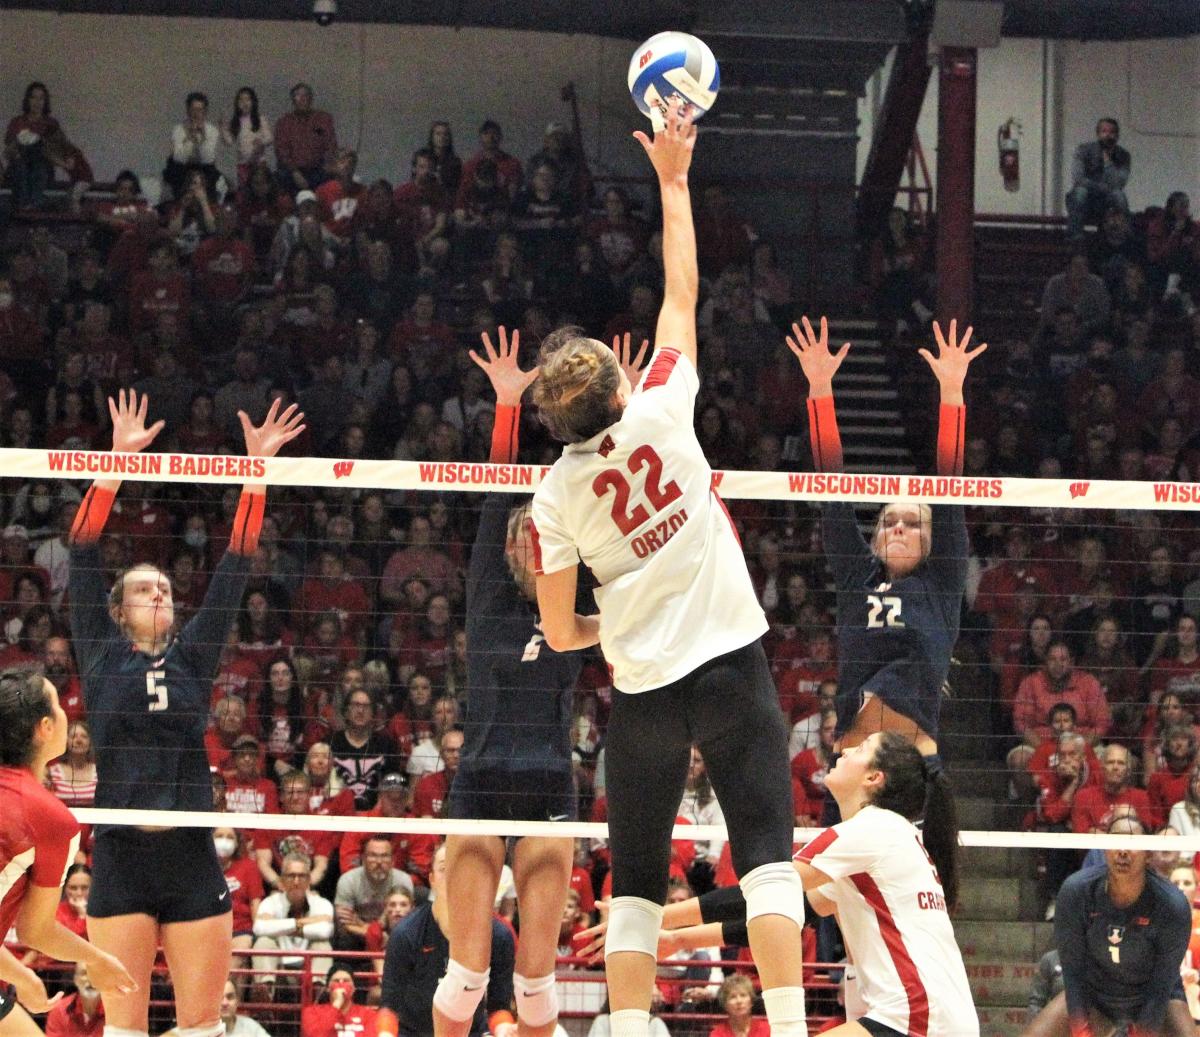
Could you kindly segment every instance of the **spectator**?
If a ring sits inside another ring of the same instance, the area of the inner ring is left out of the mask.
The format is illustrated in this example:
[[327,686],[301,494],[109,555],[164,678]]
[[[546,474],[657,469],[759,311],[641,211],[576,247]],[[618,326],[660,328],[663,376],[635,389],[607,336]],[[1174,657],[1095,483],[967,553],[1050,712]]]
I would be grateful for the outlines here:
[[316,976],[324,975],[332,963],[329,958],[315,957],[309,961],[293,952],[312,950],[330,950],[334,929],[334,909],[331,902],[310,890],[310,861],[301,854],[291,854],[282,861],[281,878],[284,890],[269,894],[260,904],[253,924],[254,950],[262,952],[283,951],[283,955],[263,953],[254,955],[255,983],[254,1001],[274,1001],[277,971],[309,967]]
[[240,994],[232,977],[226,980],[220,1005],[220,1019],[224,1027],[225,1037],[270,1037],[269,1033],[255,1020],[248,1016],[237,1014],[240,1003]]
[[1114,206],[1128,213],[1129,207],[1125,192],[1131,169],[1131,156],[1119,143],[1119,125],[1116,119],[1106,117],[1099,120],[1096,126],[1096,140],[1080,144],[1076,149],[1072,164],[1072,186],[1066,198],[1068,217],[1068,232],[1071,238],[1082,238],[1086,219],[1100,217],[1108,208]]
[[[7,376],[18,390],[34,392],[43,389],[48,379],[43,350],[44,332],[37,319],[15,300],[13,279],[0,267],[0,372]],[[10,425],[14,417],[10,412]]]
[[1130,620],[1130,648],[1135,660],[1144,668],[1158,658],[1166,644],[1169,631],[1175,626],[1182,611],[1182,599],[1171,548],[1166,543],[1156,543],[1145,553],[1146,565],[1139,566],[1140,574],[1133,588],[1128,605]]
[[[59,696],[59,702],[71,723],[83,720],[86,713],[81,683],[75,671],[70,642],[66,637],[54,635],[47,638],[43,646],[42,664],[45,676],[54,685]],[[70,752],[70,734],[68,740],[68,755]]]
[[825,798],[825,777],[834,760],[833,752],[836,728],[836,710],[824,709],[820,711],[819,744],[815,747],[806,749],[792,759],[792,771],[795,802],[796,827],[817,828],[822,817]]
[[437,742],[440,768],[432,773],[427,773],[418,780],[413,795],[413,813],[419,817],[442,817],[444,807],[448,799],[449,791],[459,765],[464,739],[464,732],[457,727],[444,730]]
[[1110,206],[1103,214],[1097,233],[1088,246],[1089,261],[1092,271],[1100,276],[1111,289],[1121,284],[1128,266],[1143,266],[1146,261],[1146,246],[1134,232],[1128,211],[1118,206]]
[[[651,991],[651,1001],[648,1037],[671,1037],[671,1033],[660,1014],[665,1008],[661,989],[656,984]],[[607,996],[593,1019],[585,1037],[611,1037],[612,1033],[610,1008]]]
[[213,398],[213,420],[218,430],[226,437],[235,436],[239,425],[238,412],[243,411],[248,414],[252,422],[261,421],[269,405],[270,380],[260,373],[258,354],[251,348],[241,346],[235,353],[233,367],[234,378],[220,387]]
[[236,148],[237,160],[237,180],[239,189],[245,188],[251,179],[251,172],[257,167],[265,164],[266,153],[273,143],[273,136],[269,120],[260,112],[257,92],[249,86],[243,86],[236,93],[233,112],[227,125],[221,127],[221,135],[225,144]]
[[3,157],[9,166],[9,178],[13,193],[13,204],[16,209],[41,208],[45,201],[45,191],[53,179],[53,166],[47,150],[47,139],[59,129],[59,123],[52,117],[49,91],[43,83],[35,81],[28,84],[23,97],[21,114],[10,119],[5,132]]
[[394,202],[409,229],[422,269],[430,272],[442,269],[448,257],[450,245],[447,234],[453,198],[439,178],[437,156],[431,148],[421,148],[412,156],[410,180],[395,189]]
[[204,188],[215,193],[220,174],[216,166],[216,157],[220,134],[216,126],[208,121],[208,98],[203,92],[191,92],[186,97],[186,119],[172,129],[171,151],[162,174],[164,183],[171,189],[174,198],[182,200],[188,187],[187,176],[193,170],[198,170],[203,176]]
[[261,269],[273,271],[277,269],[270,261],[272,246],[283,223],[293,212],[294,204],[290,196],[280,188],[269,167],[265,162],[259,162],[251,168],[246,184],[239,191],[236,202],[239,223]]
[[464,163],[456,206],[457,210],[466,208],[466,192],[474,179],[476,171],[483,162],[490,162],[495,168],[497,186],[512,199],[521,186],[523,178],[522,166],[519,160],[502,150],[503,134],[501,127],[495,120],[488,119],[479,127],[479,151]]
[[318,741],[308,747],[303,770],[310,777],[310,789],[309,812],[314,813],[322,812],[323,808],[327,808],[330,814],[347,815],[354,812],[354,792],[346,787],[333,764],[331,748],[326,742]]
[[294,603],[294,611],[298,616],[302,630],[313,632],[319,619],[331,613],[336,615],[344,635],[357,643],[363,636],[371,611],[370,600],[361,582],[347,571],[347,555],[343,547],[330,545],[319,550],[317,561],[318,571],[316,575],[305,580]]
[[1184,703],[1193,708],[1200,703],[1200,647],[1197,642],[1197,620],[1186,612],[1176,620],[1172,646],[1168,646],[1169,656],[1165,653],[1154,662],[1148,673],[1148,685],[1150,701],[1155,704],[1164,692],[1171,691],[1179,694]]
[[455,200],[454,218],[456,230],[456,264],[459,269],[468,270],[474,265],[475,257],[484,249],[494,233],[503,227],[507,220],[510,196],[501,183],[495,162],[486,158],[472,166],[469,178],[464,176]]
[[151,422],[163,420],[169,429],[179,430],[188,422],[192,401],[199,388],[186,371],[181,369],[177,355],[168,348],[155,352],[152,361],[152,374],[135,383],[134,388],[150,400],[147,420]]
[[[253,923],[264,894],[262,881],[255,863],[248,855],[245,841],[237,831],[230,827],[218,827],[213,830],[214,844],[229,892],[230,905],[232,910],[233,946],[235,951],[249,951],[253,943]],[[241,968],[249,964],[246,954],[235,954],[235,960]],[[247,983],[244,977],[239,977],[241,988]]]
[[363,845],[361,866],[343,872],[338,881],[335,898],[337,929],[335,941],[337,947],[344,950],[360,950],[364,948],[366,930],[370,923],[379,917],[389,896],[396,891],[406,892],[410,897],[414,897],[414,884],[409,875],[393,866],[393,849],[391,841],[386,835],[372,835],[366,839]]
[[355,1004],[355,982],[351,969],[334,963],[325,978],[326,995],[324,999],[301,1009],[301,1037],[376,1037],[376,1008]]
[[[792,759],[807,750],[816,748],[820,743],[821,717],[826,710],[833,707],[837,692],[837,679],[825,679],[818,682],[815,688],[816,707],[811,714],[797,721],[792,727],[789,739],[789,754]],[[787,677],[789,671],[785,671],[780,681]]]
[[105,1026],[105,1012],[100,993],[89,980],[87,964],[78,961],[74,968],[73,980],[75,992],[53,1005],[46,1018],[45,1031],[48,1037],[102,1037]]
[[431,524],[426,516],[418,514],[411,519],[408,527],[405,546],[392,554],[385,565],[379,587],[379,596],[384,603],[395,606],[404,602],[404,586],[414,577],[421,577],[431,593],[445,593],[457,579],[449,557],[431,543]]
[[[365,940],[367,950],[374,953],[383,951],[393,930],[412,911],[414,904],[413,898],[404,892],[399,891],[389,895],[379,919],[371,923],[367,928]],[[378,975],[382,976],[384,960],[380,957],[373,960],[372,965]]]
[[279,658],[272,661],[267,668],[267,696],[262,708],[260,735],[265,745],[267,758],[272,772],[277,776],[282,777],[293,771],[303,741],[306,722],[304,696],[298,681],[293,663],[288,658]]
[[210,767],[214,771],[226,772],[231,770],[233,765],[233,747],[241,735],[245,734],[247,715],[245,703],[241,698],[235,695],[228,695],[215,703],[212,710],[213,724],[205,733],[204,740]]
[[290,94],[293,110],[279,118],[275,132],[275,147],[277,162],[277,175],[282,187],[292,195],[302,191],[313,191],[330,177],[329,171],[337,152],[337,137],[333,118],[329,113],[313,108],[314,96],[312,88],[306,83],[301,82],[292,87]]
[[[331,857],[338,841],[337,832],[312,831],[263,830],[256,834],[254,857],[265,888],[278,890],[284,887],[279,873],[288,854],[301,854],[311,862],[310,881],[313,886],[320,886],[325,877]],[[303,771],[293,771],[283,776],[280,782],[280,813],[306,817],[310,815],[311,781]],[[326,804],[314,813],[327,816],[332,812]]]
[[766,1018],[753,1016],[754,1000],[754,986],[749,977],[739,972],[727,977],[722,984],[718,998],[721,1009],[726,1013],[726,1019],[709,1030],[709,1037],[769,1037],[770,1028]]
[[750,224],[734,211],[723,188],[714,184],[704,190],[701,204],[695,218],[697,245],[701,276],[714,278],[731,265],[744,265],[749,261],[753,244],[757,236]]
[[[68,725],[66,753],[47,768],[46,779],[51,789],[58,798],[71,807],[90,807],[94,804],[97,781],[95,758],[91,736],[87,723],[82,720],[75,720]],[[63,649],[55,646],[55,664],[59,665],[59,654]],[[53,638],[58,642],[65,642],[65,638]]]
[[1185,707],[1178,693],[1167,691],[1161,697],[1156,705],[1151,705],[1147,711],[1142,734],[1142,772],[1146,781],[1158,769],[1166,764],[1162,754],[1164,737],[1168,730],[1179,725],[1194,725],[1193,713]]
[[256,261],[252,249],[238,236],[237,216],[231,209],[219,205],[213,213],[215,223],[212,234],[198,245],[192,255],[193,282],[198,302],[211,308],[207,318],[222,327],[232,326],[233,308],[245,301],[252,285],[256,269]]
[[202,171],[192,168],[185,172],[177,199],[170,208],[167,220],[167,232],[173,239],[181,256],[185,259],[192,257],[202,240],[216,231],[215,209],[219,208],[205,183]]
[[165,314],[173,315],[180,324],[185,324],[190,312],[190,289],[186,280],[180,272],[175,244],[167,238],[155,241],[149,248],[146,269],[134,273],[130,283],[128,302],[128,318],[130,330],[136,334],[152,331],[158,319]]
[[1168,826],[1180,835],[1191,836],[1200,834],[1200,765],[1193,765],[1183,797],[1171,806],[1168,818]]
[[412,674],[419,671],[427,674],[432,681],[441,685],[449,662],[450,641],[453,633],[449,600],[445,594],[434,594],[429,597],[425,616],[408,630],[398,642],[395,636],[395,628],[389,642],[389,650],[395,659],[397,679],[407,681]]
[[395,746],[389,736],[375,730],[374,701],[366,690],[354,690],[347,696],[342,706],[344,729],[335,733],[330,741],[333,765],[343,783],[354,795],[356,809],[363,810],[374,806],[380,781],[385,774],[394,769]]
[[1189,197],[1184,191],[1171,192],[1163,209],[1149,215],[1146,231],[1146,251],[1156,292],[1168,298],[1174,296],[1186,296],[1188,302],[1200,298],[1197,293],[1200,288],[1200,226],[1191,218]]
[[1091,674],[1074,669],[1071,651],[1066,642],[1057,640],[1048,647],[1044,667],[1021,680],[1014,705],[1013,721],[1016,733],[1035,746],[1050,735],[1050,728],[1045,719],[1053,703],[1061,701],[1069,702],[1076,710],[1078,731],[1093,740],[1101,738],[1107,733],[1111,720],[1108,706],[1099,684]]
[[[700,750],[693,746],[683,796],[677,813],[689,823],[700,825],[724,825],[724,818],[722,808],[712,788]],[[693,887],[703,891],[710,888],[725,844],[725,839],[695,840],[695,860],[688,877]]]
[[603,195],[604,215],[595,219],[587,226],[586,237],[597,250],[612,278],[619,283],[623,282],[628,272],[645,250],[648,234],[645,224],[631,216],[629,195],[621,187],[609,187]]
[[1191,725],[1181,724],[1167,728],[1161,740],[1161,753],[1164,766],[1156,768],[1147,781],[1147,793],[1153,810],[1152,819],[1157,826],[1165,823],[1175,804],[1185,800],[1197,758],[1197,737]]
[[899,207],[892,207],[883,234],[872,242],[869,257],[869,279],[877,298],[877,304],[890,329],[903,322],[905,328],[921,329],[927,326],[933,314],[930,308],[930,252],[928,238],[914,222],[909,212]]
[[1065,310],[1073,312],[1078,320],[1078,332],[1085,334],[1100,328],[1107,322],[1111,308],[1111,299],[1103,280],[1090,272],[1086,254],[1076,253],[1070,259],[1065,271],[1050,277],[1042,294],[1040,335],[1045,333],[1054,319]]
[[[436,773],[443,769],[444,763],[440,749],[441,739],[458,724],[458,701],[452,697],[443,695],[433,703],[430,712],[431,724],[415,729],[415,742],[406,765],[406,772],[414,788],[425,775]],[[414,675],[414,682],[419,677],[427,684],[429,679],[421,675]],[[414,689],[410,682],[410,697]]]
[[436,174],[441,185],[451,200],[455,197],[462,179],[463,164],[454,147],[452,130],[448,122],[440,120],[432,123],[430,128],[427,147],[433,154]]
[[1154,812],[1146,792],[1131,785],[1130,757],[1127,748],[1113,744],[1107,746],[1100,755],[1104,773],[1102,783],[1099,787],[1084,788],[1075,796],[1071,811],[1071,827],[1076,834],[1106,832],[1105,816],[1119,805],[1131,807],[1140,818],[1153,828]]
[[356,150],[345,148],[338,151],[330,169],[332,176],[316,189],[316,195],[321,204],[323,222],[327,230],[344,246],[349,242],[352,226],[364,189],[363,185],[355,180],[358,157]]
[[295,194],[293,211],[281,219],[270,245],[268,267],[276,281],[282,281],[290,256],[302,244],[302,230],[314,235],[318,240],[322,257],[319,265],[324,265],[324,246],[334,244],[333,237],[320,221],[321,207],[317,194],[310,190],[301,190]]
[[[347,832],[342,836],[338,852],[339,866],[344,872],[363,864],[363,849],[367,840],[377,837],[389,839],[392,846],[392,866],[423,882],[427,880],[435,849],[439,843],[438,837],[430,835],[398,833],[388,836],[377,833]],[[407,818],[413,816],[410,806],[409,790],[403,774],[394,772],[384,776],[381,782],[378,800],[375,807],[356,816]]]
[[360,319],[355,323],[353,338],[353,353],[343,369],[343,386],[352,399],[360,401],[372,416],[386,394],[391,383],[393,363],[379,354],[379,329],[367,319]]
[[238,813],[278,814],[280,806],[276,784],[270,779],[262,776],[261,767],[262,751],[258,740],[253,734],[242,734],[234,742],[232,748],[233,772],[227,776],[226,801],[228,811]]

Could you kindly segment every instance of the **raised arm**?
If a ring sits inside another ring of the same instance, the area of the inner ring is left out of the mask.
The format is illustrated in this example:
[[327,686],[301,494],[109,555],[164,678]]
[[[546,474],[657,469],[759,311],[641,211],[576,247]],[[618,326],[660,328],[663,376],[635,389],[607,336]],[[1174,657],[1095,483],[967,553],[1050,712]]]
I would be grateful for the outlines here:
[[792,324],[793,335],[786,338],[787,345],[797,358],[809,384],[808,407],[811,447],[815,469],[824,472],[841,471],[843,462],[842,448],[834,406],[832,380],[849,351],[850,343],[845,343],[836,354],[830,352],[828,344],[828,323],[825,317],[820,318],[820,334],[815,333],[807,317],[802,317],[802,325]]
[[940,475],[962,475],[965,438],[965,408],[963,388],[970,363],[988,348],[984,343],[969,352],[967,348],[973,332],[972,326],[967,328],[960,342],[957,335],[957,321],[951,320],[948,337],[936,321],[933,326],[938,352],[936,357],[927,349],[922,348],[919,353],[930,367],[940,386],[939,425],[937,447],[937,470]]
[[499,464],[514,463],[518,455],[518,438],[521,401],[526,390],[538,377],[541,369],[535,368],[530,371],[521,371],[518,365],[519,330],[513,330],[511,341],[504,326],[498,328],[499,350],[494,347],[488,333],[482,333],[481,340],[486,356],[486,360],[473,350],[468,351],[472,361],[485,372],[496,396],[496,408],[489,462]]
[[667,114],[665,128],[656,132],[652,140],[641,130],[633,134],[642,145],[658,175],[663,216],[663,259],[665,279],[664,295],[655,333],[655,350],[665,347],[676,348],[697,366],[697,350],[695,315],[699,289],[696,242],[688,180],[688,174],[696,139],[696,130],[691,115],[684,115],[678,102],[672,102]]

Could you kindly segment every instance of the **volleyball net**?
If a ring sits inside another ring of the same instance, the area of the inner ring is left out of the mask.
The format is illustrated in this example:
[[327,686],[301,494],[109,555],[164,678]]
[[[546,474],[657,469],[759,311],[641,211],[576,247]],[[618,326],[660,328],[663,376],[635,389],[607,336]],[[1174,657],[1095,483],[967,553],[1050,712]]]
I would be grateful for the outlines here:
[[[467,572],[477,551],[494,552],[493,579],[513,579],[502,562],[506,545],[475,540],[483,493],[532,494],[548,470],[546,465],[299,457],[263,459],[170,453],[11,449],[0,451],[5,514],[0,592],[6,592],[5,663],[44,662],[74,717],[87,721],[73,660],[60,658],[70,630],[65,534],[73,508],[93,478],[125,481],[99,547],[106,581],[131,564],[152,561],[172,578],[177,625],[194,615],[229,536],[239,486],[248,479],[269,487],[263,531],[239,610],[230,612],[205,743],[215,807],[207,812],[104,810],[88,806],[88,755],[75,739],[50,781],[84,823],[233,828],[245,855],[269,847],[275,873],[287,852],[326,847],[330,892],[338,874],[358,865],[365,838],[385,834],[420,892],[428,880],[429,847],[451,834],[548,835],[574,838],[589,901],[602,899],[607,865],[603,733],[614,689],[600,651],[587,651],[568,709],[579,821],[506,823],[444,817],[447,790],[471,716],[468,656],[491,650],[467,639]],[[1193,790],[1200,674],[1193,615],[1200,611],[1200,538],[1195,515],[1200,486],[1192,483],[720,470],[712,478],[740,534],[756,589],[772,627],[765,641],[791,737],[798,843],[818,819],[823,777],[822,709],[835,691],[839,656],[833,586],[820,534],[819,503],[845,500],[858,506],[866,535],[881,504],[906,502],[962,508],[970,540],[966,599],[942,712],[939,744],[958,794],[965,870],[959,935],[983,1005],[1022,984],[1051,937],[1042,920],[1056,883],[1091,850],[1152,850],[1161,869],[1200,853],[1200,781]],[[699,885],[731,879],[723,825],[703,777],[695,767],[674,835],[673,873]],[[1148,835],[1103,834],[1114,808],[1137,813]],[[674,531],[649,526],[632,548],[648,554],[663,548]],[[368,720],[346,710],[366,695]],[[878,623],[895,621],[881,592]],[[1075,749],[1060,737],[1074,729],[1085,737]]]

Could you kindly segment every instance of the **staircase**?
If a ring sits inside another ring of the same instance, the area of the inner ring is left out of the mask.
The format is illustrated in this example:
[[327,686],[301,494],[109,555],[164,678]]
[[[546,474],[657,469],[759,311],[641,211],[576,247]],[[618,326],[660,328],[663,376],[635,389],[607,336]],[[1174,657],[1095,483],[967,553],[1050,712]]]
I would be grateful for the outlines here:
[[[961,863],[960,906],[953,923],[969,977],[983,1037],[1016,1037],[1025,1027],[1028,992],[1038,960],[1052,945],[1053,925],[1040,920],[1035,852],[1020,848],[964,848]],[[943,748],[956,791],[960,827],[965,830],[1015,830],[1020,818],[1007,801],[1007,778],[1002,762],[996,759],[988,705],[956,685],[954,696],[943,705],[940,727]]]
[[907,443],[908,434],[902,413],[896,368],[889,356],[889,347],[879,338],[877,322],[870,320],[830,319],[830,340],[836,349],[843,341],[851,341],[852,347],[837,375],[837,408],[846,472],[906,474],[916,472],[914,459]]
[[1060,223],[1052,218],[1043,223],[989,223],[981,216],[976,222],[976,279],[977,283],[976,322],[993,342],[1010,337],[1026,338],[1033,333],[1040,319],[1039,309],[1043,288],[1050,277],[1064,270],[1074,249]]

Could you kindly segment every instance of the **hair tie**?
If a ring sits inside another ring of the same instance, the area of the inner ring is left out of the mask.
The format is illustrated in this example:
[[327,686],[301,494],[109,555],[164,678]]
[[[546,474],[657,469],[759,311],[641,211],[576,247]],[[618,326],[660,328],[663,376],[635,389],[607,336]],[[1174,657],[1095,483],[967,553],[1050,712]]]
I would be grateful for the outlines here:
[[945,768],[939,753],[935,753],[930,755],[922,756],[922,761],[926,782],[933,780],[944,772]]

